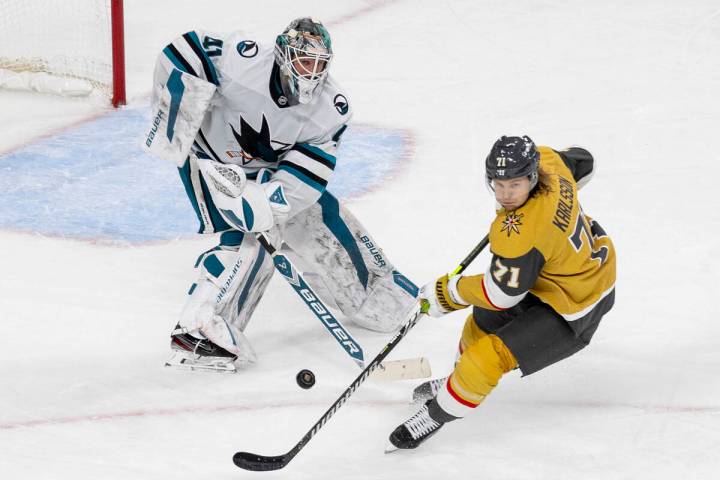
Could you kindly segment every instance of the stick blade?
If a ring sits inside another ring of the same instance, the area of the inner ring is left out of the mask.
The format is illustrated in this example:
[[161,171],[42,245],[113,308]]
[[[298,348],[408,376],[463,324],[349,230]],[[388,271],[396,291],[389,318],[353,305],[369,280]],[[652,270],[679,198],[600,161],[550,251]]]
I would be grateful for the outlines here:
[[270,456],[264,456],[246,452],[237,452],[233,457],[234,464],[240,468],[251,471],[270,471],[282,469],[289,463],[288,455]]
[[372,380],[387,381],[392,381],[414,379],[426,378],[430,377],[432,373],[429,360],[425,357],[406,359],[382,362],[373,372],[370,377]]

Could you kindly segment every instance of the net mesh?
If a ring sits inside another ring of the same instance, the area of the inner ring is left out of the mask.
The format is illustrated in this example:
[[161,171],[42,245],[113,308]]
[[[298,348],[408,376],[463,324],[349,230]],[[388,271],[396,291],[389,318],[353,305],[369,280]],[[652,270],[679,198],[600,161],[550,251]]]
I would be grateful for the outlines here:
[[95,88],[110,95],[112,88],[112,54],[110,0],[0,0],[0,68],[14,72],[41,72],[56,76],[86,80]]

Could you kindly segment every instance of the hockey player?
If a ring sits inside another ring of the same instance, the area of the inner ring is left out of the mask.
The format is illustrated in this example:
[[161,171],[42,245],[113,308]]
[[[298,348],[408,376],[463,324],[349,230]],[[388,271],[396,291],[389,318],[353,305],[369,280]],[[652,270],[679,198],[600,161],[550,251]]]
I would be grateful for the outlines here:
[[322,24],[308,17],[293,20],[271,45],[256,41],[239,32],[226,35],[199,31],[188,32],[168,45],[157,58],[154,80],[155,121],[145,143],[151,152],[177,161],[182,182],[200,222],[200,234],[221,233],[218,246],[201,254],[196,262],[197,274],[170,342],[174,353],[168,364],[186,368],[230,371],[255,360],[255,353],[243,332],[273,273],[273,261],[254,235],[264,231],[276,249],[281,247],[301,265],[311,286],[355,324],[378,332],[393,331],[414,302],[417,288],[397,272],[359,221],[326,190],[337,161],[335,153],[353,113],[345,92],[329,73],[333,55],[330,36]]
[[557,151],[547,147],[536,147],[529,137],[502,137],[495,143],[486,159],[486,180],[497,201],[497,215],[490,228],[489,236],[492,260],[485,274],[473,276],[443,276],[422,288],[419,297],[429,303],[429,314],[436,317],[473,305],[472,313],[468,316],[460,340],[459,357],[451,376],[424,383],[414,390],[414,399],[423,401],[422,409],[392,432],[389,450],[415,448],[450,421],[464,417],[473,411],[495,387],[503,374],[517,368],[527,376],[572,355],[588,345],[602,318],[614,305],[615,251],[610,239],[600,225],[581,210],[577,190],[589,181],[593,171],[593,156],[580,147]]

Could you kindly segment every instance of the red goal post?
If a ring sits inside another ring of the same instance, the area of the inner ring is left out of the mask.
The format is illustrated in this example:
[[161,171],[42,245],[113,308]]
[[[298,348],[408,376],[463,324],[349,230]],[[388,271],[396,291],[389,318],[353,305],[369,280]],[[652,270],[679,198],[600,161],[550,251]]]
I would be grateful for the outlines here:
[[97,96],[106,98],[116,107],[126,104],[123,0],[0,0],[0,88],[35,91],[70,96]]

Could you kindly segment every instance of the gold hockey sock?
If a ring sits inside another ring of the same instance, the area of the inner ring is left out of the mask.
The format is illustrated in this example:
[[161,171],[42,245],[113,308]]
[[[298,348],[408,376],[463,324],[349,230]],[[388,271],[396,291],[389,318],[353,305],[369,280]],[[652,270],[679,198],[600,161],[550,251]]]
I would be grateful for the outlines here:
[[[446,388],[440,390],[437,397],[438,403],[444,411],[456,417],[464,417],[480,404],[498,383],[502,375],[517,367],[517,360],[498,336],[485,334],[479,328],[475,331],[465,323],[470,335],[482,333],[477,340],[466,348],[448,381]],[[463,331],[463,340],[468,339]]]

